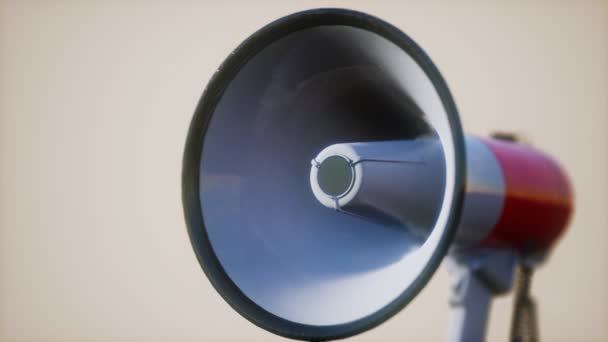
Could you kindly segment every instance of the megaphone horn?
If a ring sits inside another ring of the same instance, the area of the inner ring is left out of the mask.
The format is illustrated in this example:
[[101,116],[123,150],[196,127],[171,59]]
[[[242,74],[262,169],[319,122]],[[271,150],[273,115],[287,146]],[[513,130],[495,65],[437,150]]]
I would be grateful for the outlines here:
[[223,63],[209,83],[198,104],[187,137],[183,163],[183,205],[191,242],[202,268],[217,291],[235,310],[258,326],[285,337],[308,340],[328,340],[350,336],[372,328],[399,312],[427,283],[446,253],[497,247],[534,255],[547,251],[565,227],[572,205],[570,189],[563,171],[548,157],[523,145],[464,135],[451,93],[434,63],[412,39],[387,22],[363,13],[339,9],[320,9],[296,13],[271,23],[249,37]]

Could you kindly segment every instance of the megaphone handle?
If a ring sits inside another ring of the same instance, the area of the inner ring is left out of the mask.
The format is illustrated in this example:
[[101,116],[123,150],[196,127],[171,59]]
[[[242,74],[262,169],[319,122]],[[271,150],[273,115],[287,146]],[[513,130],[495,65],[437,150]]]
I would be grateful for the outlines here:
[[513,274],[517,264],[517,257],[514,253],[506,251],[482,251],[456,256],[452,255],[448,260],[448,269],[453,278],[452,295],[450,299],[448,342],[460,342],[481,341],[485,340],[488,317],[492,296],[510,291],[513,284]]
[[453,287],[453,294],[450,303],[448,338],[448,342],[483,341],[485,340],[488,313],[492,294],[484,285],[473,272],[467,272],[461,275],[460,279],[454,282]]

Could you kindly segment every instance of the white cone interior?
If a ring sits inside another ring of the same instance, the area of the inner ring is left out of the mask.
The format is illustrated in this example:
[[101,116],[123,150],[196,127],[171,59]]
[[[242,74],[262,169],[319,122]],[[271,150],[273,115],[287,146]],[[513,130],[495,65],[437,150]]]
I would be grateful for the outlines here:
[[[322,326],[346,323],[365,317],[381,309],[407,290],[424,267],[445,230],[454,188],[454,149],[446,112],[434,87],[423,71],[410,56],[397,46],[379,35],[360,29],[343,26],[322,26],[293,33],[269,45],[247,62],[222,95],[211,120],[204,140],[200,172],[200,194],[203,218],[212,247],[226,273],[247,297],[266,310],[278,316],[297,323]],[[309,183],[310,161],[324,148],[334,143],[413,139],[421,136],[434,137],[442,142],[446,168],[440,172],[446,187],[440,212],[426,239],[417,238],[397,225],[380,224],[343,215],[326,208],[315,199]]]

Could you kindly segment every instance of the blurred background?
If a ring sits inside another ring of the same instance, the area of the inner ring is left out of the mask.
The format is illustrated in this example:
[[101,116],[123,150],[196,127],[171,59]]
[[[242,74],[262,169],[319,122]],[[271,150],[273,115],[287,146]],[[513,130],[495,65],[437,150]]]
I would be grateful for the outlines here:
[[[496,131],[514,132],[560,161],[570,175],[576,192],[576,210],[569,230],[547,263],[536,273],[532,291],[539,303],[541,340],[548,341],[608,341],[608,1],[426,1],[324,2],[240,1],[0,1],[0,341],[282,341],[238,316],[215,292],[198,265],[188,239],[182,213],[180,191],[182,151],[191,115],[208,80],[225,57],[246,37],[270,21],[293,12],[316,7],[344,7],[364,11],[388,21],[410,35],[427,51],[444,75],[457,103],[465,131],[484,136]],[[440,341],[446,338],[450,278],[442,266],[422,293],[400,314],[373,330],[350,339],[354,341]],[[489,327],[489,341],[507,341],[511,315],[512,295],[493,302]]]

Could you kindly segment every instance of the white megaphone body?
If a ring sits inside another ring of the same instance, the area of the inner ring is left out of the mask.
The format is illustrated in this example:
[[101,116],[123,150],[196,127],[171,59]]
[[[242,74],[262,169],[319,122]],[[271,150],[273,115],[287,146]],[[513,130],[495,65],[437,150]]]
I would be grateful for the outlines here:
[[[454,275],[450,338],[458,341],[483,340],[490,296],[510,290],[515,266],[523,264],[526,271],[542,258],[565,229],[573,206],[571,190],[565,173],[550,157],[517,142],[463,135],[453,98],[440,74],[427,55],[411,39],[391,25],[368,15],[347,10],[323,9],[297,13],[267,25],[240,45],[220,67],[200,100],[189,131],[183,166],[183,203],[191,241],[201,266],[216,289],[235,310],[257,325],[279,335],[302,340],[328,340],[346,337],[368,330],[396,314],[424,287],[446,254],[450,255],[450,269]],[[516,309],[516,323],[520,327],[519,315],[530,302],[524,289]],[[521,333],[514,327],[514,340]]]

